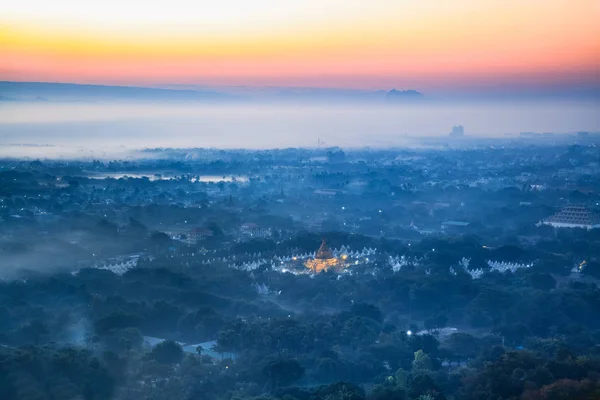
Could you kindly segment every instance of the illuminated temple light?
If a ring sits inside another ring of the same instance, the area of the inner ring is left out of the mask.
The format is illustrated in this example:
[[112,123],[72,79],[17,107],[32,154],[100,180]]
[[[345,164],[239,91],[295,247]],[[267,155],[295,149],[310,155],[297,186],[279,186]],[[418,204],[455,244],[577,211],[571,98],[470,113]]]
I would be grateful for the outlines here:
[[331,269],[337,270],[341,270],[344,268],[344,264],[333,255],[327,244],[325,239],[323,239],[322,243],[316,254],[315,259],[310,259],[305,262],[305,266],[309,269],[314,273],[317,273]]

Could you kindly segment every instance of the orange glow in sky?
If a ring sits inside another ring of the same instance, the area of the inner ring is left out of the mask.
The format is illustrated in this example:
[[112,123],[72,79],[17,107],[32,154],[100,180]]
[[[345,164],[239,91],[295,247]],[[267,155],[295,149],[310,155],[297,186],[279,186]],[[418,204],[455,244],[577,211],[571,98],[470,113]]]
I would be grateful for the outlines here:
[[515,0],[493,1],[469,0],[317,0],[291,1],[282,0],[158,1],[126,1],[106,0],[102,2],[54,0],[22,0],[0,5],[0,80],[68,82],[135,85],[178,84],[306,86],[388,89],[393,87],[429,90],[481,85],[558,84],[599,85],[600,79],[600,2],[596,0]]

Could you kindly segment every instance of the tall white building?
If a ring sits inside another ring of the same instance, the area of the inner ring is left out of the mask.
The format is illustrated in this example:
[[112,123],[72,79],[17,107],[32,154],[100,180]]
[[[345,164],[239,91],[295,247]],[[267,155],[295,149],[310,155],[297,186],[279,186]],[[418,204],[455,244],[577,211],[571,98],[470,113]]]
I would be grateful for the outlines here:
[[461,125],[457,125],[452,127],[452,131],[450,132],[449,136],[455,137],[464,136],[464,127]]

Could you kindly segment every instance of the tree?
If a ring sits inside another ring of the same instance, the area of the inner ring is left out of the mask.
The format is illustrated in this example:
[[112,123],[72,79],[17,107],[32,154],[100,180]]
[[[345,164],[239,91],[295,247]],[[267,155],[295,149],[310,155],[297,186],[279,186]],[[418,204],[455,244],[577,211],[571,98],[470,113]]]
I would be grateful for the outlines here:
[[359,350],[364,344],[372,344],[376,339],[379,330],[377,328],[377,323],[373,320],[360,317],[353,317],[348,319],[344,325],[341,332],[342,336],[346,340],[353,346],[355,350]]
[[57,348],[48,344],[47,346],[28,346],[16,351],[0,355],[0,394],[2,399],[66,399],[105,400],[112,399],[115,385],[115,379],[107,367],[88,350],[66,347]]
[[413,334],[410,338],[409,343],[413,351],[421,350],[428,354],[434,354],[438,350],[439,342],[433,335],[426,334],[416,335]]
[[402,368],[400,368],[396,371],[395,376],[395,380],[396,386],[405,387],[407,386],[408,379],[408,375],[407,371]]
[[410,367],[414,354],[410,347],[407,343],[398,341],[398,342],[387,341],[389,342],[378,343],[367,348],[367,350],[376,357],[383,362],[383,361],[388,362],[390,368],[395,369],[403,367]]
[[406,399],[406,395],[404,387],[399,386],[394,386],[376,385],[368,397],[369,400],[402,400]]
[[479,345],[479,344],[476,338],[469,334],[461,332],[457,332],[450,335],[444,343],[442,347],[446,348],[459,357],[463,359],[476,357]]
[[100,236],[115,237],[117,236],[118,231],[118,227],[114,224],[105,219],[101,219],[98,224],[94,227],[94,233],[95,233]]
[[437,315],[435,319],[436,328],[439,329],[446,327],[448,322],[448,318],[445,313],[441,313]]
[[143,343],[143,337],[139,329],[131,327],[126,328],[113,329],[101,338],[102,342],[106,347],[109,350],[121,353],[134,349],[139,349]]
[[430,356],[425,353],[421,350],[414,353],[414,358],[413,362],[412,367],[413,372],[418,371],[428,371],[432,370],[433,366]]
[[435,397],[430,394],[423,394],[418,397],[417,400],[435,400]]
[[173,341],[167,340],[155,345],[150,354],[153,359],[162,364],[176,364],[182,361],[184,355],[182,347],[177,343]]
[[222,228],[215,222],[209,222],[207,225],[207,229],[208,229],[213,232],[213,235],[217,237],[223,236],[224,233],[223,232]]
[[437,322],[435,318],[429,318],[424,321],[424,327],[429,331],[434,331],[437,327]]
[[561,379],[551,384],[544,386],[537,392],[535,397],[530,393],[530,399],[549,400],[560,400],[583,399],[587,399],[598,398],[593,395],[599,395],[598,388],[594,388],[594,384],[589,380],[578,381],[567,379]]
[[272,388],[277,388],[288,385],[298,380],[304,375],[305,371],[303,367],[295,359],[280,360],[282,359],[269,362],[270,363],[264,366],[262,371],[270,383]]
[[380,310],[377,306],[370,304],[361,302],[352,305],[351,309],[351,313],[357,316],[371,319],[380,323],[382,319],[382,314]]
[[99,319],[94,322],[94,326],[95,330],[98,335],[103,335],[108,333],[112,330],[130,327],[139,327],[141,323],[141,318],[137,315],[131,314],[127,314],[120,312],[115,312],[105,317]]
[[132,218],[129,219],[129,224],[127,228],[127,234],[132,237],[142,238],[146,237],[147,233],[148,233],[148,229],[146,226],[136,219]]
[[597,279],[600,279],[600,262],[594,261],[590,261],[585,265],[584,270],[583,269],[584,274],[591,276]]
[[218,348],[223,352],[230,353],[236,351],[238,344],[239,340],[239,336],[234,330],[231,329],[220,332],[217,342]]
[[317,389],[310,398],[310,400],[365,400],[365,392],[359,387],[350,383],[342,382],[338,382],[338,383],[322,386]]
[[522,344],[525,337],[530,336],[530,331],[528,327],[523,323],[519,322],[519,323],[507,325],[502,325],[494,329],[493,333],[496,333],[502,336],[509,344],[518,345]]
[[163,232],[155,232],[151,235],[150,240],[151,244],[158,249],[163,249],[168,247],[172,244],[172,240],[168,235]]
[[337,150],[333,149],[335,150],[331,150],[327,151],[327,153],[328,161],[333,163],[336,162],[342,162],[346,159],[345,158],[346,155],[342,149]]
[[547,291],[556,288],[556,280],[548,273],[537,273],[529,276],[529,279],[531,286],[537,289]]
[[419,399],[422,395],[431,395],[434,399],[443,398],[439,396],[441,392],[433,377],[433,374],[429,372],[422,372],[413,373],[411,377],[409,395],[413,398]]
[[42,337],[49,334],[48,326],[43,321],[39,320],[33,320],[28,324],[22,327],[19,331],[18,338],[26,343],[32,343],[36,344],[40,343]]

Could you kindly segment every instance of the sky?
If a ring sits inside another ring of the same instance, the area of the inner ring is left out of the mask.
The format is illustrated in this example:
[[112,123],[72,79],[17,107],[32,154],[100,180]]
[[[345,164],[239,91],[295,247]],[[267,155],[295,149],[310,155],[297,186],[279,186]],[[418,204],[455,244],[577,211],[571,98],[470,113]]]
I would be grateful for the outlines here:
[[423,92],[517,90],[557,91],[584,88],[600,88],[600,0],[509,0],[495,1],[467,0],[217,0],[123,1],[18,0],[0,4],[0,80],[86,83],[118,85],[145,85],[184,84],[238,86],[328,87],[366,89],[415,89]]

